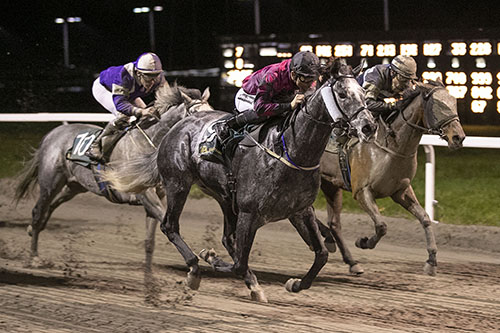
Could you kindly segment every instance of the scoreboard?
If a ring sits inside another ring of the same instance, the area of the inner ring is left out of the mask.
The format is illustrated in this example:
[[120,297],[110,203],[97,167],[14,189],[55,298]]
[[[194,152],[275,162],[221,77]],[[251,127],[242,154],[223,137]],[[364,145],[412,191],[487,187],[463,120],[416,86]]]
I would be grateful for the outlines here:
[[397,54],[412,56],[416,61],[418,66],[417,75],[423,80],[440,78],[450,93],[457,98],[459,114],[463,124],[500,125],[500,31],[493,32],[478,30],[465,32],[411,32],[381,33],[369,35],[365,33],[349,33],[294,35],[279,36],[275,35],[246,37],[224,37],[220,39],[221,65],[221,85],[228,87],[240,87],[242,81],[246,76],[268,64],[279,62],[299,51],[312,51],[324,62],[330,57],[344,57],[350,65],[355,66],[364,58],[368,67],[382,63],[389,63]]

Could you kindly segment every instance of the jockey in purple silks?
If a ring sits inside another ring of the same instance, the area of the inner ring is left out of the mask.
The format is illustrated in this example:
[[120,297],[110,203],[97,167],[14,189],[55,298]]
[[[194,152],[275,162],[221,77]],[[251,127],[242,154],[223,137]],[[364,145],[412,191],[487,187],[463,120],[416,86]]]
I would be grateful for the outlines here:
[[149,52],[139,56],[136,61],[120,66],[113,66],[101,72],[99,77],[94,82],[92,90],[94,98],[105,108],[116,116],[114,120],[108,123],[100,135],[93,143],[87,153],[88,156],[97,161],[103,161],[103,152],[106,152],[110,145],[114,145],[114,140],[105,140],[102,146],[103,138],[110,135],[119,133],[130,116],[140,117],[150,115],[153,111],[152,107],[147,108],[142,98],[154,93],[159,87],[167,83],[165,79],[160,59],[156,54]]
[[311,88],[316,80],[319,76],[320,62],[317,56],[310,52],[301,51],[297,53],[290,59],[285,60],[279,63],[269,65],[251,74],[244,79],[242,87],[237,93],[235,97],[235,105],[239,114],[230,118],[223,122],[216,124],[215,129],[219,138],[222,143],[229,137],[229,129],[237,130],[247,124],[258,123],[262,122],[271,117],[279,115],[293,110],[304,101],[304,93]]

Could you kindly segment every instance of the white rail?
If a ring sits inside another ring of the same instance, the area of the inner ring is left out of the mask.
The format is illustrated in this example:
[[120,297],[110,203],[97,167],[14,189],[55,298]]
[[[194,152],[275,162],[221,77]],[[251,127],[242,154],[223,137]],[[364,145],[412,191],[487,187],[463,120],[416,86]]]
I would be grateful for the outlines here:
[[[0,113],[0,122],[95,122],[107,122],[115,117],[110,113],[85,113]],[[424,150],[426,154],[425,177],[425,209],[432,221],[438,223],[434,219],[434,206],[438,203],[435,199],[435,157],[434,146],[447,146],[447,142],[441,139],[436,135],[423,135],[419,145],[424,145]],[[475,137],[467,136],[463,143],[463,147],[480,148],[491,148],[500,149],[500,137]]]

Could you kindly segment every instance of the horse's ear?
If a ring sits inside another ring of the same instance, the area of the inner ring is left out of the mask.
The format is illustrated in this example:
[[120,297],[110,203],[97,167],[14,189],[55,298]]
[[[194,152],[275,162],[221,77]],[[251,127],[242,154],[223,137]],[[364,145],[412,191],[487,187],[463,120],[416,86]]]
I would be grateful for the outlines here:
[[184,92],[180,91],[180,93],[185,103],[189,103],[188,104],[192,102],[192,98],[191,98],[186,94]]
[[444,83],[443,83],[441,78],[439,76],[436,80],[436,81],[440,86],[445,87]]
[[366,62],[366,60],[367,59],[363,58],[358,66],[357,66],[353,69],[353,73],[355,77],[358,77],[363,70],[365,66]]
[[209,87],[206,87],[206,88],[203,93],[201,99],[204,101],[208,101],[208,100],[210,96],[210,92]]

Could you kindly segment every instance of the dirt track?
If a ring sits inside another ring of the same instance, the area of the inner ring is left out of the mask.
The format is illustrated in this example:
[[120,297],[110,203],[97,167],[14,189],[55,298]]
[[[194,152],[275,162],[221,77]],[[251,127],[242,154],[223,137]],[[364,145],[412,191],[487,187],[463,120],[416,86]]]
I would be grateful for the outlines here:
[[[29,223],[33,201],[22,202],[15,211],[10,202],[12,193],[10,181],[0,180],[0,313],[0,332],[324,332],[498,332],[500,325],[500,228],[435,225],[438,241],[438,277],[423,276],[422,269],[426,256],[422,231],[417,222],[403,219],[388,219],[388,235],[375,250],[363,251],[351,246],[353,253],[366,271],[361,277],[350,276],[338,253],[330,254],[329,262],[321,272],[311,289],[295,294],[288,293],[283,286],[289,277],[300,277],[312,265],[313,255],[288,222],[280,222],[265,226],[258,233],[249,261],[270,301],[267,305],[250,302],[249,292],[242,281],[228,275],[215,273],[203,262],[203,279],[199,291],[187,290],[184,284],[186,269],[181,257],[158,229],[153,276],[145,275],[143,268],[144,213],[141,207],[117,206],[90,194],[81,195],[57,210],[40,237],[40,254],[46,266],[40,269],[26,267],[28,260],[29,238],[25,230]],[[221,231],[221,213],[213,200],[189,200],[181,219],[181,233],[196,253],[204,247],[214,247],[221,256],[228,258],[220,243]],[[344,231],[351,245],[356,237],[372,232],[371,223],[366,215],[344,214]],[[325,222],[325,212],[319,210],[318,215]]]

